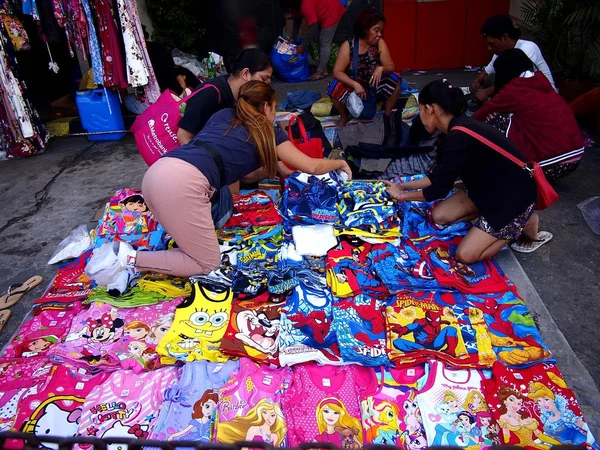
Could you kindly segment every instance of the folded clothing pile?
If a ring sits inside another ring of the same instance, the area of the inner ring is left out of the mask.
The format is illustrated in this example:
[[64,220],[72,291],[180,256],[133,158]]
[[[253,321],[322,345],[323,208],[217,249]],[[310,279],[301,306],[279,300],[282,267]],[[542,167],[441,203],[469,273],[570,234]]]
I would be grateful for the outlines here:
[[142,195],[141,191],[134,189],[119,189],[110,199],[105,208],[104,213],[93,233],[93,247],[96,248],[105,243],[120,241],[126,242],[138,250],[163,250],[166,246],[165,231],[149,210]]

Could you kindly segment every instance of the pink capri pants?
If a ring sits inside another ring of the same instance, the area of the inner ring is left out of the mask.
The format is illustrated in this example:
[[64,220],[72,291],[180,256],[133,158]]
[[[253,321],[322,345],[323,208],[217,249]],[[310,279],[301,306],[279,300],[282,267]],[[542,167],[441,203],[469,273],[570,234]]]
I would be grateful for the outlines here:
[[142,183],[142,193],[149,209],[169,234],[173,237],[179,248],[162,251],[138,251],[136,257],[136,267],[142,271],[154,271],[177,276],[188,277],[194,275],[207,274],[220,266],[220,252],[214,223],[211,214],[211,198],[215,191],[201,171],[189,163],[177,158],[167,157],[160,159],[147,170]]

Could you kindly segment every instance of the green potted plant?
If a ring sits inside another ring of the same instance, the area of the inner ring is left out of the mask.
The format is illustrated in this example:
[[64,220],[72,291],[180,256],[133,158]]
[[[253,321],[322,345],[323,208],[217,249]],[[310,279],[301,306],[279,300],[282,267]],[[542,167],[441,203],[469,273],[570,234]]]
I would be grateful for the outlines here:
[[600,4],[598,0],[525,0],[521,8],[523,25],[534,34],[536,42],[540,47],[548,63],[555,74],[557,84],[561,94],[567,101],[571,100],[591,89],[594,85],[600,83]]

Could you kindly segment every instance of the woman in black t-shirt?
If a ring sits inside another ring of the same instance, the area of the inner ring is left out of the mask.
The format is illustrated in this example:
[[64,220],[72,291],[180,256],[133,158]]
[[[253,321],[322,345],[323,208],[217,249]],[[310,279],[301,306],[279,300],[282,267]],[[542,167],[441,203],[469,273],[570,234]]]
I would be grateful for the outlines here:
[[180,121],[177,136],[180,145],[186,144],[200,132],[213,114],[222,109],[234,107],[240,87],[249,81],[256,80],[270,83],[273,70],[268,55],[258,49],[251,48],[245,50],[238,55],[229,68],[231,74],[207,80],[202,86],[211,85],[216,88],[204,89],[192,97],[187,103],[184,115]]
[[537,193],[535,182],[528,171],[520,167],[487,145],[456,127],[469,129],[523,161],[523,156],[509,140],[491,126],[463,116],[466,106],[466,101],[460,89],[439,80],[428,84],[419,94],[419,104],[421,120],[429,133],[439,130],[447,135],[438,149],[438,161],[432,172],[426,177],[417,181],[401,184],[388,183],[388,192],[399,201],[433,201],[447,197],[458,179],[462,179],[467,192],[460,191],[438,204],[432,211],[433,220],[440,225],[477,219],[476,223],[458,247],[456,257],[464,263],[473,263],[493,256],[508,243],[518,239],[523,235],[532,242],[531,251],[553,238],[549,232],[538,232],[539,216],[534,211]]

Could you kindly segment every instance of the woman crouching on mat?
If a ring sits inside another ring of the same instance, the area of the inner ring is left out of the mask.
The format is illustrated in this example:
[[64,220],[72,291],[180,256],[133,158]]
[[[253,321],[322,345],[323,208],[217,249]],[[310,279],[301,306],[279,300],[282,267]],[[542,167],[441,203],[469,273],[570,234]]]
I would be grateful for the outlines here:
[[118,261],[122,268],[156,272],[185,277],[209,273],[220,266],[220,251],[214,224],[211,215],[211,198],[223,186],[230,185],[263,166],[268,177],[275,176],[278,159],[306,173],[320,175],[336,170],[345,172],[351,177],[351,170],[344,160],[311,159],[295,147],[281,129],[275,129],[273,124],[276,112],[275,91],[267,84],[261,81],[250,81],[241,87],[235,108],[224,109],[214,114],[196,137],[188,143],[166,154],[147,170],[142,183],[142,192],[148,207],[159,222],[177,243],[178,248],[164,251],[145,251],[137,252],[130,246],[121,242],[118,249]]
[[467,192],[460,191],[439,203],[432,211],[433,220],[441,225],[478,219],[459,246],[456,255],[457,259],[468,264],[492,257],[510,242],[518,239],[522,234],[536,243],[538,247],[552,238],[550,233],[538,232],[539,216],[534,211],[537,194],[535,181],[528,172],[473,136],[469,135],[468,131],[474,132],[523,161],[523,156],[507,138],[491,126],[463,115],[466,109],[466,101],[460,88],[454,87],[439,79],[427,85],[419,95],[420,118],[430,134],[438,130],[447,135],[439,146],[437,164],[428,176],[419,180],[402,184],[387,183],[390,195],[400,201],[433,201],[445,198],[452,190],[459,177],[463,182]]

